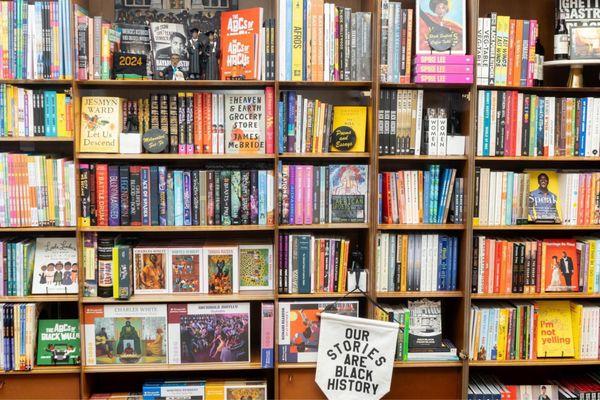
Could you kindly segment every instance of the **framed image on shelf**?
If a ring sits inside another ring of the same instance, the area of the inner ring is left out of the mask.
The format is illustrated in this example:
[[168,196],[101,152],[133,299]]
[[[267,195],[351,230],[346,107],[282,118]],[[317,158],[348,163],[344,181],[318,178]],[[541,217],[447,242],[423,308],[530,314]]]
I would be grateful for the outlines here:
[[159,248],[145,248],[142,247],[134,249],[133,253],[134,259],[134,292],[137,294],[152,294],[167,293],[168,289],[167,284],[168,280],[167,275],[168,271],[167,266],[168,250]]
[[445,53],[463,55],[466,53],[466,9],[465,0],[417,0],[416,5],[417,20],[416,29],[417,38],[416,45],[416,54],[426,54]]
[[239,287],[239,291],[269,290],[273,290],[273,246],[269,244],[260,244],[256,245],[239,245],[239,274],[240,272]]
[[600,27],[571,27],[570,46],[570,60],[591,59],[596,59],[600,62]]
[[169,293],[200,293],[203,287],[202,248],[172,248],[169,257],[170,284]]

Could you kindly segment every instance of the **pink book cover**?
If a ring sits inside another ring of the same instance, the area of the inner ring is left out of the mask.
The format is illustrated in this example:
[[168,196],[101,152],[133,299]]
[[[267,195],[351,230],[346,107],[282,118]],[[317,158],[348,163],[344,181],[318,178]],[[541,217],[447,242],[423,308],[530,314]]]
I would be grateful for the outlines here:
[[272,368],[274,364],[274,307],[273,303],[261,303],[261,364],[262,368]]
[[471,83],[473,82],[473,74],[416,74],[414,81],[416,83],[446,83],[450,84]]
[[473,66],[468,64],[416,64],[414,73],[419,74],[473,74]]
[[416,55],[414,60],[415,64],[473,64],[473,55],[454,55],[436,54],[434,55]]
[[296,171],[295,182],[295,225],[302,225],[304,222],[304,182],[303,178],[304,174],[304,166],[300,165],[295,166]]
[[537,20],[530,20],[530,26],[529,37],[534,39],[528,41],[529,48],[528,55],[527,85],[529,87],[533,86],[533,71],[535,60],[535,49],[536,39],[538,35],[538,24]]
[[273,87],[269,86],[265,88],[266,104],[266,148],[265,150],[266,154],[274,154],[274,94]]
[[179,144],[178,147],[178,154],[187,154],[187,145],[183,144]]
[[186,154],[194,154],[194,145],[192,144],[187,144],[186,147]]
[[335,239],[330,239],[329,242],[329,273],[328,292],[331,292],[330,293],[334,291],[335,271]]
[[304,201],[305,205],[304,216],[304,224],[312,224],[313,222],[313,166],[304,166]]

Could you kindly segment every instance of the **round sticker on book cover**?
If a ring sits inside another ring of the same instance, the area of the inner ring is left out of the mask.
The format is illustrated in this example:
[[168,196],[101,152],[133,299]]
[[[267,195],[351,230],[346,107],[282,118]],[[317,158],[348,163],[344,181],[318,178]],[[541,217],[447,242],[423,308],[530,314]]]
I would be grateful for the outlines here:
[[333,147],[337,150],[342,152],[351,150],[355,146],[357,137],[355,130],[348,126],[340,126],[333,131]]
[[145,150],[151,153],[160,153],[166,150],[168,143],[168,134],[161,129],[153,128],[145,132],[142,136],[142,144]]
[[458,38],[456,33],[446,27],[440,26],[433,26],[430,30],[427,36],[427,40],[432,50],[439,51],[448,51],[458,43]]

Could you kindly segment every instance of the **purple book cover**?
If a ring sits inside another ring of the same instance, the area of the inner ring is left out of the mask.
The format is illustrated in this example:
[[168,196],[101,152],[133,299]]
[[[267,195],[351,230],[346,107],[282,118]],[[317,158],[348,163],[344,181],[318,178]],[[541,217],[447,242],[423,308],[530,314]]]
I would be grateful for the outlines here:
[[120,206],[119,183],[119,167],[115,165],[110,165],[108,168],[108,173],[109,185],[108,190],[109,196],[109,226],[120,226]]
[[295,186],[296,166],[290,164],[289,169],[289,224],[294,226],[295,222]]
[[473,74],[416,74],[414,77],[414,83],[445,83],[450,84],[469,83],[473,83]]
[[184,218],[183,225],[186,226],[191,226],[191,206],[192,208],[191,199],[192,190],[191,185],[191,176],[190,171],[184,171],[183,174],[183,220]]
[[473,64],[473,55],[442,55],[438,54],[436,55],[416,55],[414,59],[414,64]]
[[253,225],[257,225],[259,221],[258,222],[259,208],[259,201],[258,197],[259,193],[258,170],[251,170],[250,173],[250,223]]
[[473,74],[473,66],[469,64],[416,64],[414,70],[415,74]]
[[[283,253],[284,249],[283,240],[284,235],[279,235],[278,248],[278,293],[284,293],[283,290]],[[1,247],[0,250],[1,252]]]
[[140,167],[141,192],[141,199],[142,221],[142,225],[146,226],[150,225],[150,195],[149,190],[150,186],[149,167]]
[[158,166],[158,179],[159,215],[159,226],[167,226],[167,170],[165,166]]

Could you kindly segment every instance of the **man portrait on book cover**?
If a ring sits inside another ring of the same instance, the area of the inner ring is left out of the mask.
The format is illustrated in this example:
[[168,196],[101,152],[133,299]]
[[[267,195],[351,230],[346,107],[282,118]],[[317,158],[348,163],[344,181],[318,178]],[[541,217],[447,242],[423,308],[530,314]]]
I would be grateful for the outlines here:
[[566,251],[562,251],[562,256],[560,260],[560,269],[565,281],[566,286],[571,290],[571,279],[574,272],[574,268],[573,259],[567,255]]
[[546,386],[541,386],[540,389],[540,393],[537,399],[538,400],[551,400],[551,398],[547,395],[546,390]]
[[560,222],[557,207],[557,195],[551,192],[548,187],[550,182],[548,175],[545,173],[541,173],[537,176],[538,184],[538,188],[530,192],[528,200],[529,204],[529,216],[533,221],[544,220],[550,222]]
[[447,38],[453,35],[451,49],[452,54],[465,54],[465,36],[464,32],[465,20],[464,0],[419,0],[417,10],[419,14],[418,21],[418,33],[417,54],[426,54],[436,50],[440,51],[444,50],[432,48],[430,41],[430,33],[436,33],[436,36]]
[[183,60],[187,60],[186,45],[186,37],[179,32],[172,32],[170,36],[170,46],[165,47],[160,49],[156,51],[156,57],[160,59],[167,59],[173,54],[177,54]]

